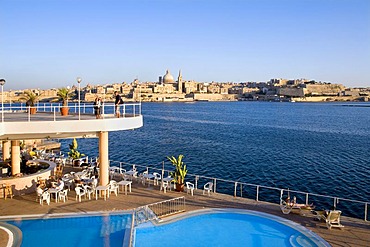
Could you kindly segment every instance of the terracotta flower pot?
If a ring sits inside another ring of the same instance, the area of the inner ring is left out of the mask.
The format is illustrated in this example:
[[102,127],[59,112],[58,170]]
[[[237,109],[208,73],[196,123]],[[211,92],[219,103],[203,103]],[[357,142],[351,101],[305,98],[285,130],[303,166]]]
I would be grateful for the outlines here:
[[30,107],[30,114],[36,114],[37,110],[37,108],[35,107]]
[[184,190],[184,184],[176,184],[176,191],[181,192],[185,191]]
[[67,116],[69,111],[69,107],[61,107],[60,109],[62,117],[63,116]]

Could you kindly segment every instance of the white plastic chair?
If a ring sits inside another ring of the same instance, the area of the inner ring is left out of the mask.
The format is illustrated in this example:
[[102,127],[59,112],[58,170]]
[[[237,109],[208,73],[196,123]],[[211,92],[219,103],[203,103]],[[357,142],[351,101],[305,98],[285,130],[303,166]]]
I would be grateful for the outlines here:
[[94,190],[91,186],[85,185],[83,185],[83,189],[84,189],[86,195],[88,196],[89,200],[91,200],[91,194],[94,194],[95,190],[95,188]]
[[42,193],[40,199],[40,205],[43,205],[43,201],[46,201],[47,204],[50,205],[50,193],[47,191],[46,191]]
[[162,178],[160,174],[156,172],[153,173],[154,177],[154,185],[159,185],[159,182],[161,179]]
[[162,181],[162,185],[161,190],[163,188],[165,194],[168,187],[171,191],[170,183],[167,181]]
[[190,190],[192,196],[193,196],[195,187],[194,184],[190,182],[186,182],[187,193],[189,193]]
[[211,182],[207,182],[204,186],[203,192],[203,196],[207,190],[208,196],[210,196],[210,194],[213,190],[213,183]]
[[78,196],[79,202],[81,202],[81,196],[85,196],[86,199],[86,193],[84,189],[79,186],[77,186],[76,188],[75,186],[76,197],[76,201]]
[[109,184],[108,193],[111,194],[111,192],[114,192],[117,197],[118,194],[119,187],[116,181],[112,180],[109,182]]
[[67,199],[68,201],[68,195],[67,197],[68,189],[64,189],[64,190],[59,192],[58,194],[59,198],[59,201],[63,200],[64,203]]

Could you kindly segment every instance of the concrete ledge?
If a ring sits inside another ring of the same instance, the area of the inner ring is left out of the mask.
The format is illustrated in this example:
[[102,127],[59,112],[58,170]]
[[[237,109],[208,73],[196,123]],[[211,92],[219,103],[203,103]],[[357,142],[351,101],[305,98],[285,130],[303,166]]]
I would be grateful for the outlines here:
[[[49,165],[49,168],[46,169],[40,172],[35,173],[33,174],[25,175],[21,177],[12,178],[1,178],[0,180],[0,184],[8,184],[12,185],[13,193],[15,195],[22,195],[31,193],[35,192],[36,189],[37,179],[39,177],[43,179],[47,179],[48,178],[52,175],[54,175],[54,172],[56,165],[55,163],[50,161],[44,160],[34,160],[34,162],[45,163]],[[3,196],[3,193],[0,195]]]

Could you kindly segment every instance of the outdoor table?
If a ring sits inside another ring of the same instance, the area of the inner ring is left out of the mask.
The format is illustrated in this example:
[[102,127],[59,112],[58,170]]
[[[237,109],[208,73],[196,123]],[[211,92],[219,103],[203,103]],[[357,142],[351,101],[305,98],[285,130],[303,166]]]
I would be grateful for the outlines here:
[[149,180],[148,183],[148,187],[150,187],[150,179],[154,179],[155,176],[152,174],[143,174],[143,178],[145,178],[144,181],[144,186],[145,184],[145,179]]
[[55,202],[58,202],[58,196],[59,190],[55,188],[49,188],[48,191],[50,194],[51,196],[51,194],[55,194]]
[[125,175],[129,175],[131,178],[132,181],[133,176],[138,172],[136,171],[131,170],[129,171],[124,172]]
[[129,192],[131,192],[131,187],[132,181],[121,181],[117,183],[120,187],[123,187],[124,185],[125,195],[127,195],[127,186],[129,186]]
[[101,186],[97,186],[95,190],[96,190],[95,197],[96,195],[96,199],[97,201],[99,192],[104,191],[104,200],[106,200],[107,196],[107,194],[109,199],[109,193],[108,193],[109,185],[104,186],[100,185]]
[[163,182],[167,182],[170,183],[174,180],[173,179],[172,177],[166,177],[162,179],[161,187],[160,188],[160,192],[163,188]]

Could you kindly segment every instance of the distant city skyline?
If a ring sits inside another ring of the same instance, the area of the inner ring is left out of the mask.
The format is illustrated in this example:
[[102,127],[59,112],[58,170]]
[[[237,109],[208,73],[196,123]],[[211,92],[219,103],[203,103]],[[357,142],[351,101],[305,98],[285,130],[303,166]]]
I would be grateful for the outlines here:
[[50,0],[0,0],[2,19],[0,23],[0,78],[6,78],[5,90],[14,90],[28,88],[57,88],[65,86],[77,85],[76,77],[81,77],[83,86],[89,84],[105,84],[117,82],[132,82],[136,77],[141,81],[155,81],[169,69],[175,78],[181,68],[183,80],[193,80],[201,82],[217,81],[222,82],[267,81],[273,78],[297,79],[302,78],[342,84],[348,87],[370,87],[370,1],[366,0],[229,0],[212,0],[129,0],[125,1],[111,0],[104,1],[92,0],[64,1]]

